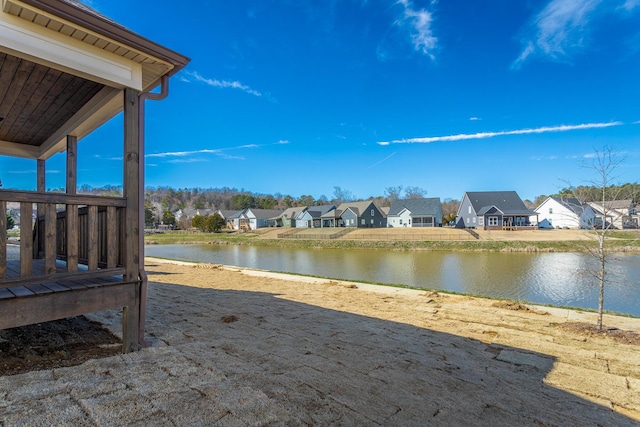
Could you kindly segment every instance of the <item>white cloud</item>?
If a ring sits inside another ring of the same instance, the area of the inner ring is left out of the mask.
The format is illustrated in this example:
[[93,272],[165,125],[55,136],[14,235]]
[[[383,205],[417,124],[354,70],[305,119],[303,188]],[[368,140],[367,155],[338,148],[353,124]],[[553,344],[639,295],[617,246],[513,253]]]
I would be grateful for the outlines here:
[[551,0],[546,6],[535,18],[530,30],[534,35],[525,41],[525,47],[513,65],[517,68],[529,57],[535,53],[554,59],[563,58],[585,45],[585,38],[588,32],[590,22],[602,0]]
[[606,123],[591,123],[575,125],[564,125],[548,127],[530,128],[509,131],[489,132],[484,132],[469,134],[460,134],[443,136],[412,138],[378,142],[378,144],[384,146],[392,144],[412,144],[416,143],[425,144],[436,142],[448,142],[466,140],[486,139],[500,136],[517,135],[537,134],[555,132],[564,132],[568,131],[611,127],[612,126],[618,126],[624,124],[621,122],[608,122]]
[[[221,88],[228,88],[237,89],[249,94],[259,97],[263,97],[262,93],[256,90],[252,89],[248,86],[243,84],[238,81],[233,81],[213,79],[203,77],[199,73],[195,71],[191,72],[186,70],[183,75],[189,76],[199,82],[204,83],[212,87]],[[183,78],[183,81],[190,81],[186,78]]]
[[631,11],[637,7],[640,6],[640,0],[626,0],[622,7],[624,9],[627,11]]
[[475,117],[470,117],[469,120],[472,121],[477,121],[481,120],[480,118],[473,116]]
[[403,15],[395,23],[402,27],[408,26],[414,49],[434,59],[433,51],[436,49],[438,39],[433,35],[432,26],[433,17],[432,13],[424,9],[416,10],[410,0],[398,0],[398,3],[404,7]]
[[258,148],[270,145],[281,145],[290,143],[286,140],[278,140],[280,141],[270,144],[247,144],[239,146],[216,149],[204,149],[188,151],[178,151],[170,152],[150,153],[146,154],[144,158],[179,158],[181,159],[168,160],[168,162],[175,163],[183,163],[202,162],[207,160],[200,158],[195,158],[185,159],[186,157],[195,156],[203,154],[211,154],[226,159],[231,159],[244,160],[245,158],[241,156],[234,156],[227,153],[228,151],[235,150],[249,149]]

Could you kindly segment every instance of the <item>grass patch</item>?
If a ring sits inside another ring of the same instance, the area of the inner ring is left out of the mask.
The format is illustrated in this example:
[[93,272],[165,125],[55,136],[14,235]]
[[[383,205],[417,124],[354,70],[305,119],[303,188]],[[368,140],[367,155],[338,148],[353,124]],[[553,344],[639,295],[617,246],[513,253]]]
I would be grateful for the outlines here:
[[[412,240],[402,241],[378,240],[320,239],[274,239],[258,238],[259,234],[230,232],[210,233],[183,233],[168,232],[161,234],[145,235],[145,243],[150,245],[157,244],[223,244],[246,245],[280,248],[298,248],[321,249],[327,248],[346,249],[383,249],[399,251],[450,251],[473,252],[579,252],[584,253],[596,248],[597,242],[593,241],[496,241],[492,240],[454,241]],[[614,238],[607,241],[608,250],[620,252],[640,252],[640,243],[633,239],[622,239]],[[634,245],[629,243],[639,243]]]

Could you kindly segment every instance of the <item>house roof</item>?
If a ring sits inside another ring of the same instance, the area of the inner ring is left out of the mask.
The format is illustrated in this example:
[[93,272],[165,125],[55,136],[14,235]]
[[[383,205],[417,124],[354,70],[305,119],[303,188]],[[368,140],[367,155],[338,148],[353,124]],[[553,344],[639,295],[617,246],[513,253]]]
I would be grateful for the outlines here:
[[326,213],[336,209],[336,205],[320,205],[318,206],[313,206],[309,207],[307,211],[308,211],[312,218],[318,218],[322,217]]
[[379,210],[372,201],[361,201],[359,202],[349,202],[343,203],[336,209],[340,212],[340,216],[348,209],[354,212],[357,216],[361,216],[364,212],[372,206],[378,210],[384,216],[383,212]]
[[[633,201],[630,199],[623,199],[625,200],[620,200],[604,201],[604,208],[617,210],[624,209],[629,209],[633,205]],[[603,207],[603,201],[595,201],[590,204],[594,205],[593,204]]]
[[515,191],[495,191],[493,192],[466,192],[465,194],[468,198],[476,214],[481,215],[483,208],[486,213],[492,207],[496,208],[505,215],[536,215],[536,212],[527,208],[522,200]]
[[584,212],[585,208],[590,207],[588,204],[582,202],[576,198],[566,198],[550,197],[549,199],[553,200],[566,208],[579,215]]
[[308,208],[305,206],[300,206],[298,207],[291,207],[281,212],[277,215],[269,219],[275,220],[283,218],[292,219],[296,217],[299,213],[304,211]]
[[259,219],[273,219],[271,218],[278,216],[281,212],[282,214],[282,210],[260,209],[254,208],[250,208],[246,211],[251,211],[256,218]]
[[402,210],[406,209],[413,215],[437,215],[441,208],[440,198],[421,198],[419,199],[397,199],[392,201],[391,204],[388,215],[390,216],[399,215]]
[[226,219],[238,212],[240,212],[236,210],[217,210],[216,212],[224,219]]
[[4,0],[0,12],[0,148],[0,154],[36,159],[46,159],[65,148],[67,134],[81,139],[121,111],[123,107],[122,90],[127,87],[140,91],[149,91],[160,83],[161,77],[175,74],[189,62],[188,58],[143,37],[127,29],[75,0]]

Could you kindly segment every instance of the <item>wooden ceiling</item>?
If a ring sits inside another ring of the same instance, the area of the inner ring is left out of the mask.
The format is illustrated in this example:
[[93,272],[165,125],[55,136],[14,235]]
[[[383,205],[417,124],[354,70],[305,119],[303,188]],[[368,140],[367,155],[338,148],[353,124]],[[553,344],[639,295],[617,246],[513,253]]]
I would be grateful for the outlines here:
[[36,146],[40,146],[102,89],[104,85],[75,76],[7,54],[0,52],[0,141]]

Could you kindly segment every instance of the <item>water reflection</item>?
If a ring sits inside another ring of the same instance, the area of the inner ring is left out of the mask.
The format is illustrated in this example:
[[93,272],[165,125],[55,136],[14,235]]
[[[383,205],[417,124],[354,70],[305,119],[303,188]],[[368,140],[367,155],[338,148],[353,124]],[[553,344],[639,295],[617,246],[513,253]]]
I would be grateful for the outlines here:
[[[478,253],[369,250],[265,248],[261,247],[226,245],[159,245],[146,247],[146,255],[190,261],[214,263],[351,280],[405,285],[431,289],[439,289],[486,296],[595,309],[597,305],[598,288],[591,272],[596,266],[595,259],[587,255],[570,253],[504,253],[486,252]],[[610,280],[605,292],[605,309],[640,316],[640,255],[620,255],[612,258],[609,264]]]

